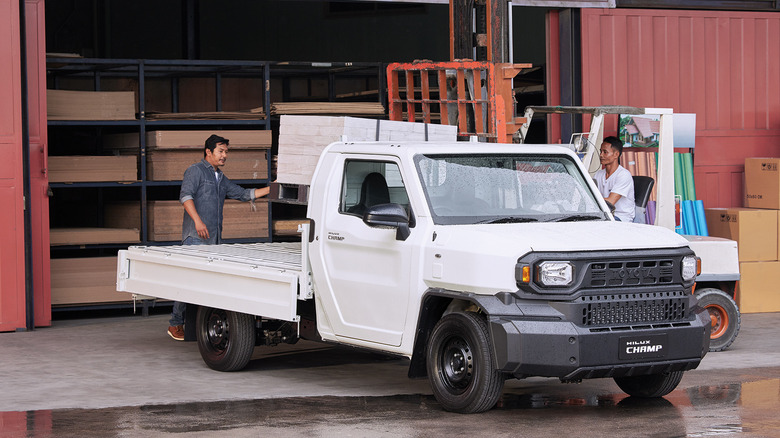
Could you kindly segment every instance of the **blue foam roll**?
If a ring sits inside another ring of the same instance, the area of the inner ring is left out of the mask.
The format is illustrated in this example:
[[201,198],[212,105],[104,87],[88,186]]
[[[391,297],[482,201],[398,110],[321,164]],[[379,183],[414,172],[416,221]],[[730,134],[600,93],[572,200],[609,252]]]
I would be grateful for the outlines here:
[[708,236],[708,229],[706,221],[705,213],[702,200],[695,200],[694,203],[694,207],[696,218],[696,223],[697,227],[698,235],[703,236]]
[[687,235],[697,235],[696,222],[695,216],[694,212],[693,201],[687,200],[683,202],[683,217],[685,224],[685,230]]

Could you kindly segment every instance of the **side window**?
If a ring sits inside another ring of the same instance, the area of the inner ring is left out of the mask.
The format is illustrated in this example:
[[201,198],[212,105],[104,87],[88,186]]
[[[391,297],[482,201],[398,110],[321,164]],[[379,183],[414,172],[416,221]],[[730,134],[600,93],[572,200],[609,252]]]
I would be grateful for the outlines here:
[[370,207],[374,205],[389,203],[401,204],[409,210],[409,202],[406,190],[397,164],[390,162],[355,160],[347,160],[345,164],[345,170],[342,184],[340,208],[339,212],[361,216]]

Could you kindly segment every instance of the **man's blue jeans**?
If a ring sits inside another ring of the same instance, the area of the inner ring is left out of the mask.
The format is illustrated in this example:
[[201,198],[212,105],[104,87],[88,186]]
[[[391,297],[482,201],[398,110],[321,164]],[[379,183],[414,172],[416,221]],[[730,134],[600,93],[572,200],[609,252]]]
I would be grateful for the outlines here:
[[[185,321],[185,317],[184,315],[187,303],[175,301],[173,307],[170,320],[168,325],[173,326],[184,325]],[[216,236],[207,240],[204,240],[197,237],[188,236],[182,243],[184,245],[197,245],[212,244],[216,243]],[[210,241],[214,239],[214,243]]]

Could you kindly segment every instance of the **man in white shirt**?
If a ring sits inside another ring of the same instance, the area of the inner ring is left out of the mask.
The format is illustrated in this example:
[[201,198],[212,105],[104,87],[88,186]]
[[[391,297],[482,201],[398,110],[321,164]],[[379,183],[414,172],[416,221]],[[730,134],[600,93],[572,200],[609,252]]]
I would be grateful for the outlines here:
[[619,160],[622,154],[623,144],[617,137],[611,136],[605,138],[601,146],[599,158],[603,168],[597,171],[594,177],[600,192],[607,202],[615,206],[614,216],[618,220],[632,223],[635,215],[635,197],[632,173],[620,165]]

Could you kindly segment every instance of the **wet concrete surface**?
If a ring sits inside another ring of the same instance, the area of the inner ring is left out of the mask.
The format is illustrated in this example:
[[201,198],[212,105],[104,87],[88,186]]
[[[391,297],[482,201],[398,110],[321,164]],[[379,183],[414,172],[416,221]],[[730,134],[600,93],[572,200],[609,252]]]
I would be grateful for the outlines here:
[[579,384],[562,384],[555,379],[534,378],[508,381],[497,407],[483,414],[463,415],[442,411],[425,380],[406,379],[407,361],[354,350],[313,343],[257,350],[247,370],[236,373],[216,373],[202,365],[195,343],[183,343],[164,338],[164,319],[158,317],[67,322],[33,332],[0,334],[0,437],[81,437],[256,436],[359,437],[518,436],[627,437],[727,436],[780,437],[780,339],[776,327],[780,326],[780,314],[744,315],[742,332],[730,351],[708,354],[699,369],[687,372],[678,388],[663,399],[643,400],[625,396],[610,379],[587,380]]

